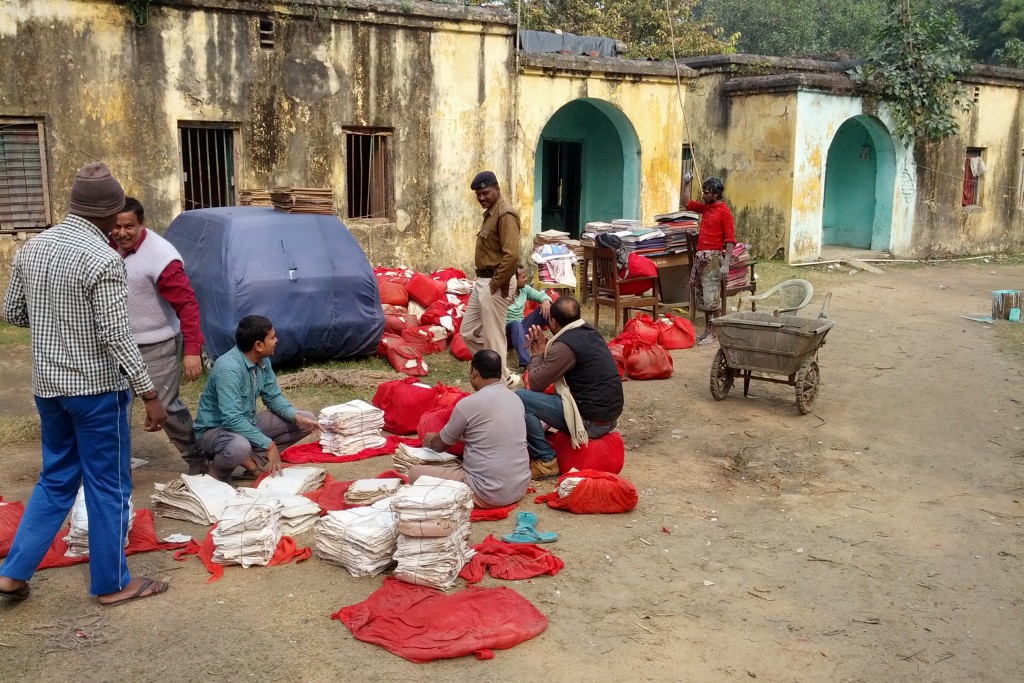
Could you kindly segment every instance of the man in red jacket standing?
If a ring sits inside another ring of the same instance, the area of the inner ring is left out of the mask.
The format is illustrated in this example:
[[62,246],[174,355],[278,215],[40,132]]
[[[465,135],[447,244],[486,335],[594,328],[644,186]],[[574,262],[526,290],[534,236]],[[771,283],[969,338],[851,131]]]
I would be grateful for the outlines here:
[[[702,185],[702,202],[688,200],[685,209],[702,214],[694,262],[691,266],[690,284],[695,293],[695,301],[690,303],[705,314],[705,330],[697,339],[697,344],[704,345],[716,343],[717,339],[711,327],[711,322],[721,307],[720,294],[721,282],[728,279],[730,261],[735,242],[734,220],[729,208],[722,200],[725,185],[719,177],[709,177]],[[689,197],[692,174],[687,172],[684,176],[683,197]]]

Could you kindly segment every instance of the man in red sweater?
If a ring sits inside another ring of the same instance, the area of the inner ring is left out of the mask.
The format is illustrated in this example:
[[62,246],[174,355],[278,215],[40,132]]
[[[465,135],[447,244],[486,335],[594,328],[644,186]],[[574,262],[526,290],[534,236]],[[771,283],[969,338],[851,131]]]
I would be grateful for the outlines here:
[[[690,283],[695,293],[695,302],[690,302],[705,314],[705,331],[697,338],[697,344],[704,345],[716,343],[717,339],[711,327],[711,322],[721,307],[720,294],[721,282],[728,279],[730,259],[735,243],[734,219],[729,208],[722,200],[725,185],[719,177],[709,177],[702,185],[702,202],[688,201],[685,209],[702,214],[694,262],[691,266]],[[691,173],[684,174],[683,196],[687,198],[690,194]]]
[[185,381],[193,381],[202,374],[200,357],[203,340],[200,324],[199,306],[177,250],[159,234],[146,228],[143,205],[134,198],[127,196],[123,210],[117,214],[116,226],[110,235],[110,244],[123,257],[128,279],[128,313],[133,335],[145,361],[167,415],[165,432],[188,466],[188,474],[194,475],[207,473],[208,461],[196,451],[192,416],[179,396],[179,355],[183,355]]

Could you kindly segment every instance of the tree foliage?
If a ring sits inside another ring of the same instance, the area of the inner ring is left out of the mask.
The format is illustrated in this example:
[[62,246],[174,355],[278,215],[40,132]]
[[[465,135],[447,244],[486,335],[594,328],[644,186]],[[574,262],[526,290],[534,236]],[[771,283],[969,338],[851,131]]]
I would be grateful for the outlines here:
[[959,128],[957,115],[970,109],[971,102],[957,78],[972,71],[972,62],[966,58],[974,43],[964,35],[953,12],[940,12],[930,0],[898,0],[889,11],[882,29],[877,33],[870,62],[851,71],[851,77],[869,87],[890,105],[894,121],[894,133],[906,143],[918,138],[938,140],[956,133]]
[[865,57],[871,46],[871,37],[881,27],[885,12],[886,0],[846,0],[842,3],[831,0],[702,0],[697,9],[697,15],[707,21],[723,27],[729,33],[736,32],[740,34],[738,50],[747,53],[781,56]]
[[679,57],[735,52],[736,36],[725,36],[724,31],[709,22],[694,20],[693,8],[697,0],[588,0],[509,0],[507,6],[513,13],[521,11],[520,28],[535,30],[559,30],[579,35],[594,35],[614,38],[627,44],[626,56],[653,59],[670,59],[673,54],[673,33],[675,38],[675,54]]

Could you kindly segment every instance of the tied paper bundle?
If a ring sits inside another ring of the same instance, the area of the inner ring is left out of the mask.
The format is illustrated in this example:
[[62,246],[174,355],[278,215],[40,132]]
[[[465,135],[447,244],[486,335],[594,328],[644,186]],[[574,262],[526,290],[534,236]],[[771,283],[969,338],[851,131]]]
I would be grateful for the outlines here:
[[316,529],[316,553],[321,559],[342,566],[354,577],[365,577],[380,574],[392,563],[397,539],[396,518],[391,508],[391,499],[384,499],[369,506],[340,511],[332,511],[318,521]]
[[458,457],[446,452],[440,453],[424,447],[415,447],[400,443],[393,457],[394,470],[405,475],[415,465],[431,465],[446,466],[458,463]]
[[164,517],[173,518],[207,526],[218,521],[226,504],[238,496],[233,487],[208,475],[181,475],[180,478],[165,484],[155,483],[155,492],[151,497],[154,513]]
[[398,564],[394,576],[406,582],[442,589],[451,588],[463,566],[472,558],[474,552],[468,545],[472,507],[472,492],[466,484],[423,475],[412,485],[403,488],[392,500],[392,507],[397,517],[397,548],[394,558]]
[[[74,504],[71,513],[69,533],[63,538],[67,544],[66,557],[87,557],[89,553],[88,526],[88,518],[85,500],[84,487],[80,487]],[[125,544],[127,547],[129,541],[128,534],[132,529],[135,513],[131,499],[129,499],[129,508],[128,527],[125,536]]]
[[241,495],[256,501],[269,502],[275,502],[280,505],[280,528],[283,535],[296,536],[314,527],[320,515],[320,506],[302,495],[291,494],[270,490],[247,488],[240,488],[237,492]]
[[226,505],[217,526],[211,534],[214,545],[213,562],[222,565],[240,565],[247,568],[256,565],[266,566],[272,558],[282,535],[280,524],[281,504],[275,500],[254,500],[241,496],[237,500]]
[[569,496],[579,483],[580,483],[585,479],[582,477],[565,477],[559,484],[557,490],[559,498],[565,498]]
[[378,448],[384,445],[385,439],[379,432],[384,425],[384,411],[358,399],[347,403],[328,407],[321,410],[318,419],[321,430],[320,444],[324,451],[340,456],[354,454],[369,448]]
[[384,499],[395,495],[403,484],[403,480],[398,478],[388,478],[386,479],[362,479],[354,481],[345,492],[344,499],[346,503],[353,505],[370,505]]
[[279,474],[265,477],[259,482],[256,488],[262,492],[269,492],[298,495],[316,490],[323,486],[326,476],[325,468],[315,467],[294,466],[283,468]]

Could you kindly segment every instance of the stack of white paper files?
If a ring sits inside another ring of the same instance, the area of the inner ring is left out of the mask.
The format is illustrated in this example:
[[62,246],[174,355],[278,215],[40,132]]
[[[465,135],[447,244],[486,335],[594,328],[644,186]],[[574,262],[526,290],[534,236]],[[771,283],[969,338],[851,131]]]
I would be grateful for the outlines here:
[[209,525],[218,521],[226,504],[237,496],[235,488],[208,475],[184,475],[166,484],[154,483],[155,492],[151,497],[154,513],[161,516],[178,519],[202,525]]
[[364,506],[372,504],[380,500],[393,496],[403,484],[402,478],[387,478],[385,479],[362,479],[354,481],[347,490],[344,497],[345,502],[351,505],[359,505]]
[[256,488],[239,488],[237,493],[250,499],[266,502],[275,501],[281,505],[280,524],[282,533],[293,536],[304,532],[313,527],[319,518],[320,506],[300,494],[321,488],[327,472],[322,468],[310,467],[289,467],[282,470],[279,475],[265,477]]
[[427,465],[448,466],[458,463],[458,458],[450,453],[444,452],[440,453],[425,447],[415,447],[400,443],[393,457],[394,470],[406,475],[412,467],[418,465]]
[[156,491],[151,498],[155,514],[205,525],[221,522],[227,505],[235,503],[251,504],[255,501],[275,501],[279,506],[281,532],[291,535],[300,534],[314,525],[320,512],[320,507],[300,494],[315,490],[322,486],[327,473],[323,467],[285,467],[279,475],[265,477],[256,489],[248,488],[236,489],[207,475],[195,476],[185,475],[167,484],[155,484]]
[[[80,487],[74,504],[71,513],[69,533],[63,538],[67,544],[66,557],[84,557],[89,555],[88,524],[88,519],[85,501],[84,487]],[[128,545],[128,534],[132,528],[135,514],[133,505],[130,498],[128,504],[128,525],[125,537],[125,545]]]
[[330,512],[319,520],[316,527],[316,555],[322,559],[344,567],[352,576],[359,577],[373,576],[382,572],[392,563],[396,545],[396,518],[391,508],[392,498],[385,498],[370,506]]
[[384,424],[384,412],[368,403],[357,399],[344,404],[326,407],[319,414],[318,421],[321,428],[320,444],[323,450],[338,456],[354,454],[368,448],[378,448],[384,445],[385,439],[380,432]]
[[240,495],[236,500],[228,503],[224,508],[217,526],[212,533],[214,548],[212,560],[220,565],[230,565],[239,564],[245,567],[268,564],[273,556],[282,534],[280,520],[282,505],[277,500],[267,499],[254,500]]
[[557,490],[559,498],[564,498],[569,496],[577,485],[586,479],[583,477],[565,477],[559,484]]
[[398,532],[395,576],[406,582],[443,589],[451,588],[463,566],[475,553],[468,545],[470,530],[470,516],[473,506],[471,490],[466,484],[423,475],[413,485],[402,488],[392,500],[392,508],[398,520],[397,527]]

